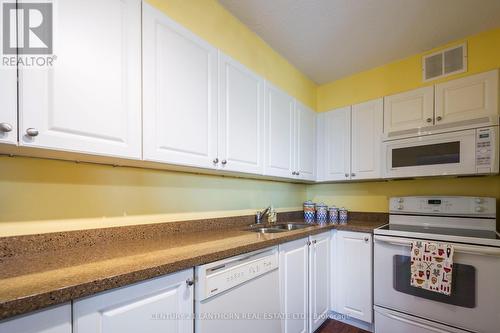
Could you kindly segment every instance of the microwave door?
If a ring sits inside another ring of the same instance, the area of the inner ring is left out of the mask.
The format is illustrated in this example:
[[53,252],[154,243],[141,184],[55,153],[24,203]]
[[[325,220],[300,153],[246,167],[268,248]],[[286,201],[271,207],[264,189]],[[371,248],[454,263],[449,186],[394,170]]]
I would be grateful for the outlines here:
[[385,159],[386,166],[384,170],[386,178],[411,177],[436,176],[445,175],[472,174],[476,172],[475,163],[475,130],[425,136],[388,142],[384,143]]

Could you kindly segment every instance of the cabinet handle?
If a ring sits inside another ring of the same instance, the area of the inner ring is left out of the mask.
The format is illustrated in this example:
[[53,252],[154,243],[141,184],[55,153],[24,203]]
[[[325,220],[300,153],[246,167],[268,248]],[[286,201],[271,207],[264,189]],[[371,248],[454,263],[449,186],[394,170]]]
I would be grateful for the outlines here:
[[311,245],[311,241],[307,241],[306,243],[309,247]]
[[432,122],[432,118],[428,118],[425,120],[429,123]]
[[313,242],[311,243],[316,244],[317,242],[317,240],[313,240]]
[[0,132],[5,132],[3,133],[11,132],[12,130],[12,126],[10,124],[6,123],[0,123]]
[[213,161],[214,164],[217,164],[219,161],[218,157],[217,159],[216,157]]
[[191,279],[187,279],[186,282],[187,285],[190,286],[194,285],[194,281]]
[[355,173],[351,173],[351,176],[354,177],[357,175]]
[[297,170],[296,175],[300,175],[300,174]]
[[441,121],[442,119],[441,115],[440,117],[439,115],[436,119],[437,121]]
[[349,176],[349,174],[347,173],[345,173],[345,177],[348,178]]
[[369,241],[369,237],[365,236],[364,239],[365,242],[368,242]]
[[33,128],[29,128],[26,130],[26,134],[31,137],[35,137],[38,136],[39,132],[37,129]]
[[298,173],[294,171],[293,170],[292,175],[298,175]]
[[222,163],[224,165],[228,164],[227,163],[227,160],[222,160],[221,164]]

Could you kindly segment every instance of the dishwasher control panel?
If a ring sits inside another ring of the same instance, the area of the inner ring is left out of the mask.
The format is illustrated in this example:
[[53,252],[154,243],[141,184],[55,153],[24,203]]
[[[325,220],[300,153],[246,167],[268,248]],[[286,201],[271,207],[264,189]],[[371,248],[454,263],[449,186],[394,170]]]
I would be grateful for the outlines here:
[[198,287],[202,293],[200,296],[204,299],[211,297],[223,292],[278,268],[278,253],[277,248],[272,248],[274,249],[246,254],[209,264],[197,267],[196,271]]

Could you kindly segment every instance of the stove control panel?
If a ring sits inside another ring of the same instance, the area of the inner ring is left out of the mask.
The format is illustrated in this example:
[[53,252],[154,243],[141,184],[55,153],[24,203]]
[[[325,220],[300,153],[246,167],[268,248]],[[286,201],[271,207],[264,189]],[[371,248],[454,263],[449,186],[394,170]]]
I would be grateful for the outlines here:
[[473,216],[496,217],[496,199],[485,197],[466,197],[454,196],[450,197],[430,196],[426,197],[420,196],[415,196],[411,197],[396,197],[390,198],[390,213],[432,215],[457,216]]

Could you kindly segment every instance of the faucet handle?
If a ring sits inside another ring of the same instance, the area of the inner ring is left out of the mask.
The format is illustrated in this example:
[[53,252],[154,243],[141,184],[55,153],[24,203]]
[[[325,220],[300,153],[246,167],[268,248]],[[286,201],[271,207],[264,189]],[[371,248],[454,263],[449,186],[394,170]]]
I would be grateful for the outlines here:
[[255,217],[255,222],[256,224],[260,224],[261,223],[262,213],[259,211],[257,211]]

